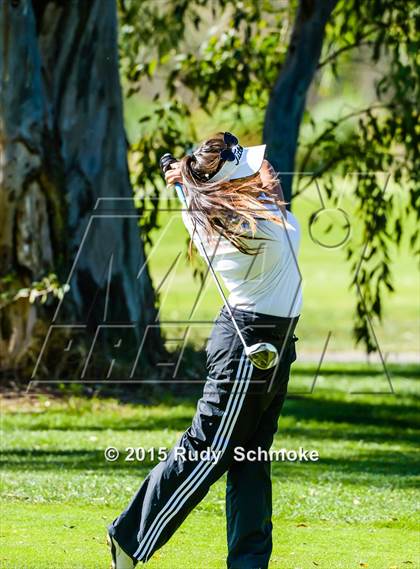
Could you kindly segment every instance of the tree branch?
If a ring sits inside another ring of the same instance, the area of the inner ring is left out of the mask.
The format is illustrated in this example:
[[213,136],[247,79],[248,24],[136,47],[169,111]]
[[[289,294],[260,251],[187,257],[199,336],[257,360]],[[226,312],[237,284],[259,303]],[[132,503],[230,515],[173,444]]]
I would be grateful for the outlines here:
[[316,71],[323,44],[326,23],[339,0],[300,0],[299,5],[285,62],[272,91],[266,112],[263,137],[268,147],[268,159],[276,171],[282,175],[284,193],[286,201],[290,202],[293,175],[298,136],[306,101],[306,96]]
[[334,52],[328,56],[322,61],[317,65],[317,70],[319,70],[330,63],[334,60],[338,58],[340,55],[357,47],[372,46],[374,42],[355,42],[355,43],[344,46],[338,49]]
[[[352,118],[366,114],[374,110],[382,108],[392,108],[392,105],[388,104],[378,104],[351,112],[332,123],[330,127],[324,130],[309,146],[299,168],[300,172],[304,172],[311,156],[312,156],[313,151],[325,137],[333,132],[342,123]],[[302,179],[302,175],[298,177],[298,183],[297,190],[293,195],[294,198],[304,192],[311,182],[326,170],[326,168],[322,168],[312,175],[311,176],[309,181],[303,188],[299,190],[299,184]]]

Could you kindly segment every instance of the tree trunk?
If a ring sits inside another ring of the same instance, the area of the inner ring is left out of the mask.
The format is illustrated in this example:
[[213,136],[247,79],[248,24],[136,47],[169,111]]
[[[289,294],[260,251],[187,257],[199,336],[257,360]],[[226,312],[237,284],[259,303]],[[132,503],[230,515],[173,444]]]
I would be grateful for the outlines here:
[[293,176],[299,131],[306,101],[307,92],[312,82],[318,64],[324,38],[325,26],[338,0],[300,0],[298,9],[285,62],[273,89],[266,112],[263,137],[268,149],[268,159],[280,176],[286,201],[291,201]]
[[[73,350],[62,338],[76,335],[81,343],[104,355],[115,349],[115,334],[124,336],[121,346],[126,357],[131,357],[149,324],[155,324],[156,314],[154,296],[141,242],[128,172],[118,65],[116,7],[114,1],[3,0],[0,5],[1,52],[0,63],[1,82],[0,135],[1,152],[0,239],[0,289],[3,293],[3,306],[0,316],[0,370],[11,370],[29,358],[46,377],[54,377],[66,351]],[[27,298],[13,299],[15,291],[38,280],[54,271],[62,282],[68,281],[69,291],[59,303],[48,301],[45,306],[28,302]],[[146,341],[147,355],[162,346],[158,328],[153,328]]]

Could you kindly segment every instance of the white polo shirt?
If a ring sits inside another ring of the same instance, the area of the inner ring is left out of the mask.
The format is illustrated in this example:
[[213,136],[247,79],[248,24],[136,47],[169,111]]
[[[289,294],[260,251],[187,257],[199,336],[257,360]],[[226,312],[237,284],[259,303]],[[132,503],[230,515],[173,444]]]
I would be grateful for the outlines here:
[[[204,256],[198,233],[202,240],[213,267],[220,277],[229,293],[228,300],[231,307],[282,317],[294,317],[300,314],[302,302],[301,277],[297,260],[300,241],[300,228],[296,217],[288,210],[285,217],[274,202],[269,204],[263,204],[279,217],[282,223],[278,224],[264,219],[258,219],[256,236],[265,240],[247,238],[246,243],[251,249],[260,249],[257,255],[248,255],[238,251],[230,241],[218,235],[207,237],[201,226],[197,223],[193,241],[201,256]],[[184,210],[182,214],[184,223],[191,237],[193,234],[193,223],[188,212]]]

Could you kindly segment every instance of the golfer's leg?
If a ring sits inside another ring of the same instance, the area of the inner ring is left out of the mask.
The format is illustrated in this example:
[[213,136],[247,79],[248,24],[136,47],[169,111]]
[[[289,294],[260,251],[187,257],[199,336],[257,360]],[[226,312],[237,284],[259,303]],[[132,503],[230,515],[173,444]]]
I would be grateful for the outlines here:
[[[232,339],[220,335],[210,344],[209,379],[205,385],[203,396],[199,401],[191,427],[185,432],[166,460],[155,467],[143,483],[126,510],[114,521],[109,530],[123,549],[134,558],[143,561],[149,559],[153,552],[165,543],[195,506],[207,493],[211,484],[225,472],[232,460],[234,446],[249,438],[250,428],[255,427],[261,413],[257,397],[247,397],[253,369],[240,344],[232,351]],[[219,460],[190,460],[188,453],[210,450],[219,454]],[[185,460],[179,458],[184,452]]]
[[248,464],[242,468],[234,468],[229,470],[228,476],[226,500],[226,511],[228,531],[228,549],[227,568],[232,569],[267,569],[272,549],[271,528],[271,487],[269,465],[252,465]]
[[[227,477],[226,500],[227,533],[228,551],[227,565],[229,569],[267,569],[272,550],[272,499],[271,466],[270,461],[262,459],[256,461],[246,460],[242,462],[235,461],[229,468]],[[286,395],[290,369],[291,357],[287,357],[273,386],[274,395],[268,407],[262,415],[255,432],[245,446],[245,451],[269,450],[278,427],[278,420]]]

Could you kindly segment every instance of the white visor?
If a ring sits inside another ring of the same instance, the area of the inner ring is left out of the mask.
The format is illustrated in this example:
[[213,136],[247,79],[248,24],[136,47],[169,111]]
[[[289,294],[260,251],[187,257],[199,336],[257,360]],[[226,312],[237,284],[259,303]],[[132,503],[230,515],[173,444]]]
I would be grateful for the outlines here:
[[249,147],[243,147],[238,144],[231,149],[235,155],[235,161],[225,161],[220,170],[208,180],[212,182],[219,181],[227,181],[251,176],[257,173],[261,168],[264,158],[266,145],[261,145]]

